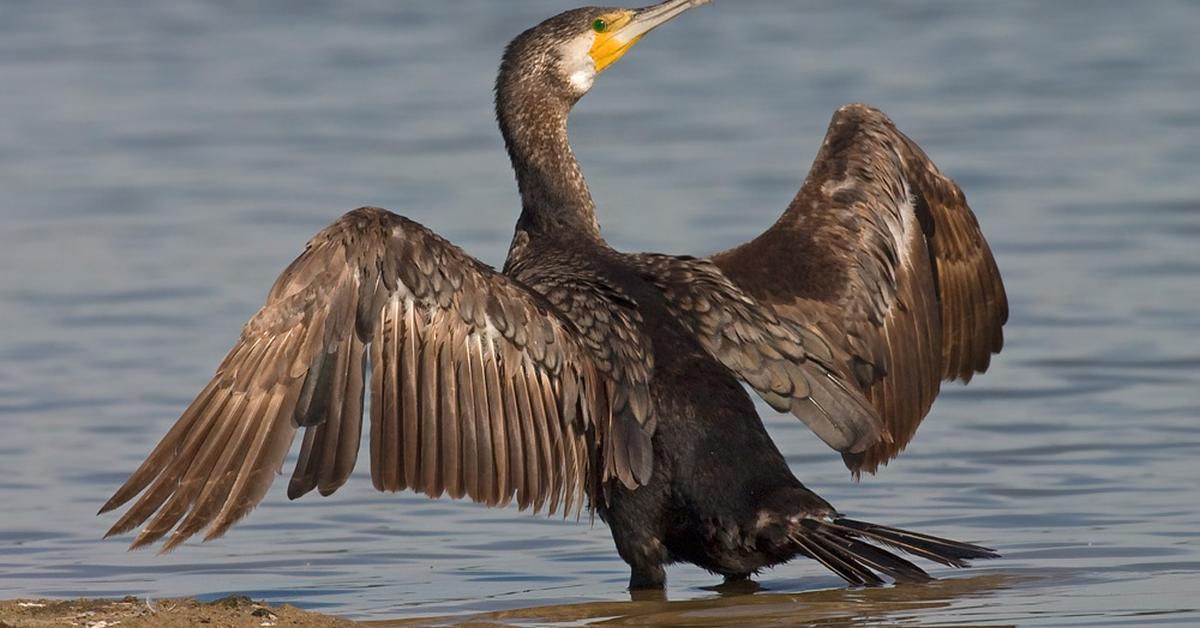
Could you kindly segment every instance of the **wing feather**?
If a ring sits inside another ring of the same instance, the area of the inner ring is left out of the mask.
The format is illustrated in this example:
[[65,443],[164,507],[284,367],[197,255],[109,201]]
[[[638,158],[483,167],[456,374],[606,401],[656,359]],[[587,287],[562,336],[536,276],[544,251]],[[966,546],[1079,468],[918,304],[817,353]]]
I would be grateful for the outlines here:
[[550,469],[548,474],[550,484],[548,512],[557,512],[564,488],[564,467],[566,456],[562,432],[563,426],[558,411],[554,385],[543,371],[538,370],[537,375],[538,379],[536,388],[540,393],[540,398],[534,402],[541,405],[541,414],[544,418],[541,424],[545,427],[548,444],[547,462]]
[[[382,403],[377,401],[371,404],[369,442],[369,457],[372,482],[375,489],[381,491],[385,490],[383,480],[382,463],[383,455],[382,451],[384,440],[383,436],[384,408]],[[385,392],[385,373],[389,362],[384,359],[385,352],[384,347],[385,343],[382,331],[373,330],[371,336],[375,338],[370,347],[370,359],[372,366],[370,376],[370,390]],[[379,319],[381,326],[384,317],[380,315]],[[299,493],[294,496],[288,495],[293,498],[298,497]]]
[[[573,324],[538,292],[475,261],[420,225],[378,209],[365,207],[348,214],[315,237],[272,287],[265,306],[251,319],[213,377],[144,462],[101,509],[106,512],[138,499],[109,531],[110,536],[144,526],[132,545],[148,545],[169,535],[164,551],[203,531],[206,540],[219,536],[262,501],[301,427],[304,433],[287,492],[295,498],[316,488],[326,496],[346,482],[358,457],[367,357],[371,363],[370,465],[373,485],[386,492],[408,488],[436,497],[445,493],[496,506],[515,498],[519,506],[569,514],[613,477],[633,487],[648,478],[650,436],[654,423],[644,374],[616,382],[613,364],[597,367],[608,356],[579,341]],[[602,426],[593,425],[599,407],[621,409]],[[596,466],[588,451],[609,451],[607,466]]]
[[495,504],[507,505],[520,482],[520,467],[514,467],[511,461],[513,448],[506,408],[505,398],[502,394],[498,367],[492,343],[489,339],[483,347],[483,367],[486,386],[489,419],[492,427],[492,436],[495,465],[497,475]]
[[496,445],[493,439],[492,418],[489,414],[486,383],[484,371],[481,342],[480,337],[466,339],[468,344],[468,360],[470,371],[472,399],[476,424],[475,432],[478,443],[479,494],[476,500],[494,506],[498,501],[497,493],[498,487],[498,473],[496,461]]
[[357,336],[352,334],[349,341],[350,345],[347,355],[346,371],[343,377],[345,392],[342,397],[341,416],[341,430],[339,435],[333,464],[324,467],[329,473],[322,473],[318,488],[320,495],[327,496],[333,493],[349,479],[358,457],[361,437],[365,346]]
[[403,402],[397,402],[400,407],[399,428],[400,440],[388,440],[397,451],[397,456],[403,460],[402,474],[404,485],[418,491],[422,487],[420,473],[422,468],[420,459],[421,427],[419,400],[419,382],[418,378],[421,350],[422,319],[416,308],[409,306],[400,317],[405,331],[393,352],[389,354],[390,366],[398,371],[400,384],[397,393]]
[[443,328],[435,324],[424,325],[420,320],[424,317],[417,315],[418,328],[425,326],[421,332],[425,339],[420,350],[420,357],[418,365],[418,377],[417,396],[420,436],[420,478],[418,487],[429,497],[437,498],[443,493],[443,484],[440,476],[439,455],[438,373],[439,369],[438,358],[442,340],[438,337]]
[[456,401],[458,414],[461,418],[462,491],[474,501],[486,501],[480,494],[480,456],[478,451],[477,420],[475,416],[474,387],[475,383],[471,375],[471,363],[470,346],[465,336],[457,337],[454,344],[456,355],[452,361],[455,372],[454,376],[458,384]]
[[526,449],[522,426],[522,421],[518,407],[518,394],[514,385],[515,375],[502,376],[500,391],[504,408],[509,459],[509,471],[519,510],[523,510],[529,507],[532,501],[530,494],[529,460]]
[[990,250],[959,187],[939,172],[928,157],[882,113],[864,105],[849,105],[837,111],[808,178],[782,218],[755,240],[710,258],[740,288],[783,318],[818,329],[834,346],[837,370],[870,400],[884,426],[874,443],[858,450],[842,450],[847,465],[853,472],[873,472],[904,449],[934,401],[942,379],[968,379],[988,368],[991,355],[1001,350],[1008,309],[1003,284]]
[[460,417],[458,407],[457,365],[458,357],[455,353],[460,341],[459,336],[464,328],[456,327],[449,337],[444,339],[439,351],[437,374],[439,382],[439,418],[442,470],[442,479],[447,494],[456,499],[463,497],[464,493],[462,478],[463,461],[461,457],[462,443],[460,431]]

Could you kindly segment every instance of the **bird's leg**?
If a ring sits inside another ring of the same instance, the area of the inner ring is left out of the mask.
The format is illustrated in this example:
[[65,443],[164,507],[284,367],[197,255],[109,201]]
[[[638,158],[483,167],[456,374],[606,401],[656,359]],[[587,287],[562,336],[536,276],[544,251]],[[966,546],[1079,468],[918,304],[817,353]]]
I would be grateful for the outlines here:
[[[619,555],[631,568],[629,590],[661,589],[665,587],[666,575],[663,565],[670,561],[670,555],[663,541],[664,532],[662,528],[664,495],[666,481],[660,477],[661,469],[656,469],[656,480],[634,491],[627,490],[615,480],[609,503],[598,510],[600,517],[608,524]],[[656,446],[655,456],[661,455]]]
[[667,557],[667,552],[659,539],[639,531],[630,535],[614,534],[619,555],[631,566],[631,575],[629,583],[629,590],[658,589],[665,587],[666,575],[663,565]]
[[632,526],[622,526],[620,533],[613,527],[613,536],[619,555],[631,566],[631,575],[629,583],[629,590],[652,589],[662,589],[666,582],[666,574],[663,566],[667,559],[668,554],[661,540],[643,528]]
[[729,574],[725,575],[723,583],[710,589],[722,595],[742,595],[754,593],[761,590],[761,586],[751,578],[751,574],[747,573],[743,574]]
[[666,577],[665,570],[661,563],[650,565],[631,565],[631,574],[629,585],[629,590],[661,589],[665,587]]

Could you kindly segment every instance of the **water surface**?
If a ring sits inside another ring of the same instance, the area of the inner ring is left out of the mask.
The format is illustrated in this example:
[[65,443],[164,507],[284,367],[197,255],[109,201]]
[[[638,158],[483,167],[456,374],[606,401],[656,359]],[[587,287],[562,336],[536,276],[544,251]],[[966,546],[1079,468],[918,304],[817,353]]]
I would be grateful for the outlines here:
[[1005,276],[1012,307],[1005,351],[971,387],[948,386],[909,450],[881,474],[852,484],[837,457],[797,422],[759,406],[798,476],[848,514],[994,546],[1006,556],[936,585],[852,592],[814,563],[797,563],[764,573],[753,597],[711,591],[717,579],[687,565],[670,569],[669,600],[628,601],[626,572],[603,526],[373,491],[363,468],[336,496],[287,502],[281,481],[254,514],[216,543],[190,544],[167,556],[125,552],[125,540],[98,540],[114,519],[93,513],[143,457],[208,377],[277,274],[311,234],[353,206],[378,204],[422,222],[492,265],[502,262],[517,209],[516,191],[491,114],[491,86],[500,50],[511,35],[568,5],[558,1],[356,2],[7,2],[0,6],[0,499],[0,596],[248,594],[368,620],[463,616],[532,624],[622,618],[629,623],[713,625],[764,622],[976,624],[1192,624],[1200,622],[1200,488],[1196,488],[1200,387],[1200,6],[1187,0],[1151,2],[717,2],[654,34],[600,80],[572,118],[572,140],[589,177],[607,236],[618,248],[704,254],[745,241],[773,221],[799,186],[835,107],[859,100],[884,108],[966,190]]

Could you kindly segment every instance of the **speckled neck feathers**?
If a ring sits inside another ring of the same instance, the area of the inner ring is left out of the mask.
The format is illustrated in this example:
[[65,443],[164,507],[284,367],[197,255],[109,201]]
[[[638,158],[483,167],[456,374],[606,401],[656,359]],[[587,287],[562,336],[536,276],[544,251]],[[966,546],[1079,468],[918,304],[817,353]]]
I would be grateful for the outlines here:
[[568,142],[567,123],[570,110],[581,95],[557,67],[555,48],[561,41],[542,32],[529,31],[514,40],[504,55],[496,86],[496,109],[499,125],[515,172],[522,201],[522,213],[516,228],[535,237],[551,235],[600,240],[594,204],[580,167]]

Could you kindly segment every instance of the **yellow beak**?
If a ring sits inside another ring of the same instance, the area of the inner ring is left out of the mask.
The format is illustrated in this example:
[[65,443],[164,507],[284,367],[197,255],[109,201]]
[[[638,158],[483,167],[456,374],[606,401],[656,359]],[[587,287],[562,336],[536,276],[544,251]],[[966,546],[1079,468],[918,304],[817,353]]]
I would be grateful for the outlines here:
[[616,13],[607,17],[608,26],[605,31],[596,33],[590,53],[598,74],[620,58],[647,33],[692,8],[706,4],[712,0],[668,0],[639,10]]

